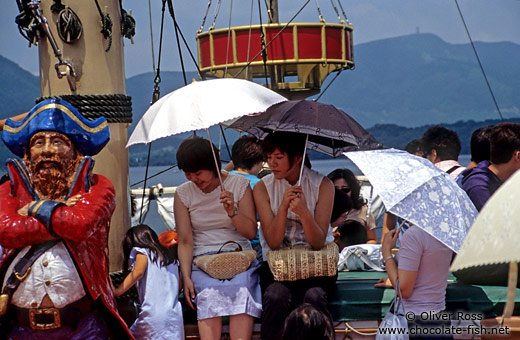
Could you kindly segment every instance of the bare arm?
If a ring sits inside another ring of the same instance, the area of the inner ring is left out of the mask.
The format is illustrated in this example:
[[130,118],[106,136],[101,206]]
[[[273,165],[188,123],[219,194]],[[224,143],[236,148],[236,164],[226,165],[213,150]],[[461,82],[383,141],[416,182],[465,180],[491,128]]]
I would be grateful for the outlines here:
[[386,212],[388,213],[385,213],[383,223],[382,234],[381,243],[386,233],[390,232],[389,231],[394,229],[397,221],[397,217],[391,213],[390,212]]
[[177,231],[179,239],[178,242],[178,254],[184,289],[184,295],[189,306],[193,309],[195,308],[190,301],[195,298],[194,286],[191,278],[191,266],[193,259],[193,239],[191,222],[189,212],[186,206],[184,206],[177,193],[175,193],[174,202],[174,213]]
[[314,213],[314,218],[308,209],[305,200],[305,196],[302,192],[299,198],[293,199],[290,203],[290,209],[300,216],[306,239],[310,246],[314,249],[321,249],[325,242],[329,226],[331,216],[334,197],[334,188],[332,183],[328,178],[324,177],[320,184],[318,196]]
[[231,219],[233,224],[243,236],[251,240],[255,238],[257,229],[256,219],[252,191],[248,184],[245,194],[238,203],[238,211],[233,211],[235,210],[233,194],[230,192],[225,191],[221,193],[221,202],[224,206],[225,211]]
[[399,279],[399,283],[403,299],[409,297],[413,290],[417,277],[417,271],[410,271],[398,269],[396,261],[390,257],[392,254],[392,248],[394,247],[400,230],[395,230],[395,229],[388,232],[383,239],[381,247],[383,259],[390,258],[385,262],[388,278],[382,279],[374,286],[379,287],[391,287],[395,288],[398,277]]
[[253,191],[254,201],[259,217],[264,238],[271,249],[278,249],[283,240],[285,234],[287,214],[287,211],[289,207],[289,201],[284,199],[275,217],[271,209],[269,196],[267,190],[263,181],[259,181],[254,187]]
[[138,281],[142,278],[146,270],[148,261],[147,256],[143,254],[138,253],[136,257],[136,262],[133,271],[128,274],[120,286],[117,287],[114,291],[114,296],[119,296],[123,294],[134,285]]

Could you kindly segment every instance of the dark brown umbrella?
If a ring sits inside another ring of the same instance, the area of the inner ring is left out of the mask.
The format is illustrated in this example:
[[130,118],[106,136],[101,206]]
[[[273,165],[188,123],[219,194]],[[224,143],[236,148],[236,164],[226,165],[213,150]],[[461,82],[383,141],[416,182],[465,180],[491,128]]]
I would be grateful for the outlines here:
[[308,135],[308,148],[334,157],[340,156],[342,152],[357,150],[379,149],[384,147],[375,138],[350,116],[332,105],[305,100],[283,102],[269,107],[265,112],[253,115],[243,116],[228,126],[231,128],[249,133],[263,139],[269,132],[280,131],[296,132]]

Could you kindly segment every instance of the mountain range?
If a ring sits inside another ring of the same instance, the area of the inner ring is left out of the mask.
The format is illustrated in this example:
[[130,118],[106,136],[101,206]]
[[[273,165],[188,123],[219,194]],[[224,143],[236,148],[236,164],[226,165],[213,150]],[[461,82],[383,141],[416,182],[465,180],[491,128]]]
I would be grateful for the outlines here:
[[[419,137],[428,125],[441,124],[458,132],[463,144],[463,153],[469,153],[469,136],[475,127],[497,123],[499,116],[477,61],[469,44],[449,44],[433,34],[414,34],[356,45],[354,50],[356,67],[353,71],[344,71],[322,95],[320,102],[330,103],[345,111],[365,127],[381,142],[387,146],[402,147],[411,139]],[[501,112],[506,120],[517,121],[520,117],[520,64],[514,56],[520,56],[520,45],[508,42],[488,43],[476,42],[475,46]],[[14,62],[0,56],[0,119],[26,111],[34,105],[34,99],[39,97],[39,78],[22,69]],[[127,94],[132,96],[133,110],[133,120],[129,133],[149,106],[152,94],[154,77],[152,73],[145,73],[126,79]],[[175,147],[184,136],[178,136],[153,143],[152,160],[172,164]],[[185,85],[181,72],[162,71],[160,88],[163,95]],[[137,146],[130,149],[131,165],[141,164],[147,153],[147,146]],[[188,82],[197,77],[196,72],[187,72]],[[0,148],[0,158],[7,151]],[[332,79],[331,74],[323,87]],[[236,135],[227,142],[232,143]]]

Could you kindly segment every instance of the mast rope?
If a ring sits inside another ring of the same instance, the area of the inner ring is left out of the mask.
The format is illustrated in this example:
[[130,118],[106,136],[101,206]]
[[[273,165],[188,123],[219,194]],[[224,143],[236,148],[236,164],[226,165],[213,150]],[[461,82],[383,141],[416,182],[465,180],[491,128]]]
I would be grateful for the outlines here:
[[330,0],[332,6],[337,16],[339,23],[343,23],[343,20],[342,20],[338,10],[333,1],[334,0]]
[[325,21],[322,15],[319,5],[318,0],[315,0],[316,4],[317,11],[319,15],[319,19],[321,23],[324,23]]
[[65,100],[77,108],[80,113],[86,118],[90,120],[93,120],[102,116],[106,118],[109,123],[132,123],[132,97],[124,94],[111,94],[109,95],[64,95],[45,97],[40,97],[35,100],[38,103],[47,99],[61,99]]
[[459,13],[461,19],[468,37],[474,53],[486,83],[489,91],[498,113],[502,121],[504,121],[504,120],[503,116],[499,107],[492,89],[485,72],[472,39],[460,8],[457,0],[454,0]]
[[[179,31],[180,29],[177,23],[173,5],[172,0],[168,0],[168,5],[170,16],[172,17],[174,25],[177,44],[178,51],[180,59],[184,83],[186,85],[188,84],[187,81],[185,68],[183,58],[180,42],[179,35]],[[162,41],[162,36],[161,39]]]
[[[251,0],[250,19],[248,34],[248,43],[246,60],[249,60],[250,54],[251,39],[252,27],[252,23],[254,4],[254,0]],[[246,73],[245,78],[248,79],[248,69],[246,69]]]
[[344,9],[341,3],[341,0],[337,0],[340,8],[345,19],[346,24],[349,25],[350,25],[350,23],[348,19]]
[[101,18],[101,25],[102,27],[100,32],[102,33],[104,38],[108,40],[108,44],[106,50],[105,48],[105,52],[107,52],[110,50],[112,43],[112,28],[113,24],[111,19],[109,13],[103,13],[99,5],[98,0],[94,0],[99,13]]
[[[265,77],[266,87],[269,88],[269,84],[267,76],[267,47],[265,41],[265,37],[262,22],[261,8],[260,4],[260,0],[258,0],[259,17],[260,23],[259,27],[260,29],[261,50],[262,57]],[[254,59],[253,57],[253,61],[256,57],[256,55]],[[250,65],[248,63],[246,66]],[[242,70],[238,73],[240,74]]]
[[151,0],[148,0],[149,17],[150,33],[151,48],[152,60],[152,69],[154,77],[155,79],[155,57],[154,46],[153,27],[152,23],[151,4]]
[[344,69],[340,69],[335,76],[329,83],[323,91],[321,91],[320,95],[315,99],[313,101],[317,102],[321,97],[327,90],[338,77],[341,73],[343,70]]
[[136,22],[132,15],[130,14],[124,9],[122,4],[122,0],[119,0],[120,17],[121,25],[121,32],[122,36],[130,40],[131,40],[132,44],[134,43],[133,38],[134,37],[136,33],[135,28],[136,26]]
[[261,51],[256,54],[253,58],[249,59],[248,63],[236,74],[234,78],[237,78],[243,71],[249,67],[249,66],[263,51],[289,26],[292,22],[301,12],[307,5],[311,0],[307,0],[306,2],[292,18],[286,24],[266,45]]
[[268,0],[264,0],[264,4],[265,4],[268,15],[268,22],[271,23],[272,23],[273,19],[271,8],[268,4],[267,1]]
[[221,5],[221,0],[218,0],[216,10],[215,8],[215,12],[212,24],[209,30],[213,30],[214,29],[216,20],[219,13],[219,12]]
[[203,18],[202,23],[197,33],[198,34],[202,33],[206,22],[209,11],[212,1],[213,0],[209,0],[208,3],[208,5],[205,14]]
[[37,45],[39,39],[45,36],[45,33],[41,24],[27,4],[28,0],[17,0],[17,5],[20,13],[15,17],[15,22],[21,35],[30,42],[29,46],[32,44]]
[[75,12],[68,6],[63,5],[60,0],[54,0],[54,4],[50,8],[52,12],[58,16],[57,23],[56,22],[58,34],[62,41],[68,44],[72,44],[80,38],[83,30],[81,21]]
[[[151,179],[159,175],[176,167],[177,167],[177,164],[175,164],[171,166],[156,173],[148,177],[147,178],[147,179]],[[130,187],[132,187],[142,183],[146,181],[143,178],[143,180],[136,182],[132,184],[130,184]]]
[[228,67],[229,50],[230,42],[231,30],[232,14],[233,0],[231,0],[230,3],[230,10],[228,28],[227,40],[226,55],[226,64],[224,73],[224,77],[226,76]]
[[[158,56],[157,71],[154,78],[154,86],[153,90],[152,99],[150,105],[153,105],[160,97],[160,85],[161,81],[160,72],[160,67],[162,50],[162,46],[164,26],[164,20],[166,4],[166,0],[162,0],[162,6],[161,23],[160,36]],[[139,218],[139,223],[142,223],[143,215],[143,210],[145,193],[148,176],[150,161],[152,142],[148,143],[147,158],[145,173],[144,184],[143,189],[141,206]]]

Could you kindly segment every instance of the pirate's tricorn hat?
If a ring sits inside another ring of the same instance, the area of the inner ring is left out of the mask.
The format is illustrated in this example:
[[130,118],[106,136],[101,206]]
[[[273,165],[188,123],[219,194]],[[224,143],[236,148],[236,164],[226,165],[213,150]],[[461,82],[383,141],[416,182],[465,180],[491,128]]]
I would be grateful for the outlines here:
[[107,144],[110,138],[109,126],[105,118],[101,117],[91,121],[83,117],[76,108],[66,101],[61,99],[47,99],[34,106],[24,119],[18,122],[10,119],[6,121],[2,135],[2,140],[11,151],[19,157],[23,157],[29,141],[34,134],[40,131],[53,131],[61,133],[67,136],[75,146],[78,151],[83,155],[92,156],[100,152],[103,147]]

